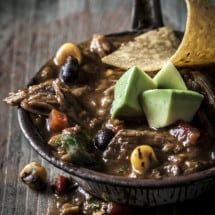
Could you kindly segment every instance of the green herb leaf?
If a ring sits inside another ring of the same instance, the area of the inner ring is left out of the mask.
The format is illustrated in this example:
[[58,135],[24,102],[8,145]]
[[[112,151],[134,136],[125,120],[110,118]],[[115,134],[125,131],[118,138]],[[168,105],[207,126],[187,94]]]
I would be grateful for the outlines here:
[[92,157],[88,151],[87,143],[88,144],[89,144],[90,136],[83,132],[79,132],[78,134],[63,134],[59,139],[59,144],[63,144],[68,154],[70,154],[72,163],[83,166],[87,166],[95,164],[95,160]]

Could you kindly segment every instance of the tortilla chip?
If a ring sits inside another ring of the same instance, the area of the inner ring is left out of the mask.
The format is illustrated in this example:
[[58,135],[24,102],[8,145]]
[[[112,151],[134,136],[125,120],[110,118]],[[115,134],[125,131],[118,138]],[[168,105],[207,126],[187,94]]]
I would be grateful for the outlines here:
[[173,30],[168,27],[163,27],[156,30],[153,30],[135,37],[133,41],[128,42],[127,44],[123,45],[118,49],[109,55],[102,58],[102,62],[117,67],[124,69],[128,69],[133,66],[137,66],[146,72],[155,71],[159,70],[170,58],[175,52],[179,45],[180,41],[176,36]]
[[207,0],[186,0],[188,15],[186,25],[185,33],[182,41],[178,49],[171,59],[173,63],[177,66],[181,67],[188,66],[200,66],[207,65],[215,63],[215,7]]

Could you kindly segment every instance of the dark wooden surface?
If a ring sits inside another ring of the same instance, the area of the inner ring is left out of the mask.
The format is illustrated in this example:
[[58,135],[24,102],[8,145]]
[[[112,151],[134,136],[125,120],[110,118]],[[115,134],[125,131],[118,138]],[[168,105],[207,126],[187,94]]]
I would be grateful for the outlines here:
[[[117,32],[130,29],[131,22],[130,18],[131,6],[132,0],[60,0],[8,0],[6,1],[0,1],[0,99],[2,100],[10,91],[24,87],[29,80],[39,69],[56,51],[61,44],[67,41],[71,41],[77,43],[92,37],[93,33],[100,33],[104,34],[112,32]],[[0,111],[1,120],[0,121],[0,215],[11,215],[50,214],[48,205],[52,202],[52,196],[49,190],[43,193],[32,191],[22,184],[18,178],[19,172],[25,165],[31,161],[39,161],[46,167],[48,174],[48,179],[50,183],[56,175],[63,173],[38,156],[32,149],[21,132],[17,118],[17,108],[9,107],[1,101]],[[215,214],[213,203],[215,203],[214,196],[215,190],[213,190],[199,199],[179,204],[143,210],[143,214]],[[185,17],[186,11],[181,18],[173,19],[169,19],[170,14],[165,14],[165,21],[171,25],[175,25],[179,30],[184,28]],[[184,9],[184,3],[173,3],[173,5]],[[163,11],[167,11],[170,5],[166,4]],[[169,3],[172,1],[161,1],[164,3]]]

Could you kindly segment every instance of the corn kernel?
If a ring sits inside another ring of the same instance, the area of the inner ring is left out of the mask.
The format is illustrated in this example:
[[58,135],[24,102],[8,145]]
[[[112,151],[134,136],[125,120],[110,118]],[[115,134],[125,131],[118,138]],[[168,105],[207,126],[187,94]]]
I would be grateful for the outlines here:
[[157,158],[154,151],[152,147],[148,145],[140,145],[142,146],[137,146],[132,152],[130,157],[130,161],[132,166],[132,169],[138,173],[142,174],[149,170],[152,164],[152,163],[157,161]]
[[58,50],[56,53],[54,60],[55,64],[59,65],[63,65],[65,63],[68,56],[72,56],[78,60],[79,64],[81,63],[82,59],[81,51],[80,50],[78,46],[72,43],[64,43]]

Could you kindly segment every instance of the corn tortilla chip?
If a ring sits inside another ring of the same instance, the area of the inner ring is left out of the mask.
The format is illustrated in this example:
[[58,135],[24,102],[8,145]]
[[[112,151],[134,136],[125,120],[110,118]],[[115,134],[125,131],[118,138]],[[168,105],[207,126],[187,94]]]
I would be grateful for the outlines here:
[[141,68],[147,72],[156,71],[160,69],[170,58],[175,52],[179,45],[180,41],[175,34],[173,30],[168,27],[163,27],[156,30],[153,30],[135,37],[133,41],[128,42],[127,44],[123,45],[118,49],[112,53],[102,58],[102,61],[107,64],[124,69],[128,69],[133,66],[137,66]]
[[181,67],[190,66],[201,66],[213,64],[215,63],[215,7],[207,0],[186,0],[188,15],[186,25],[185,33],[182,41],[178,49],[171,59],[173,63],[177,66]]

